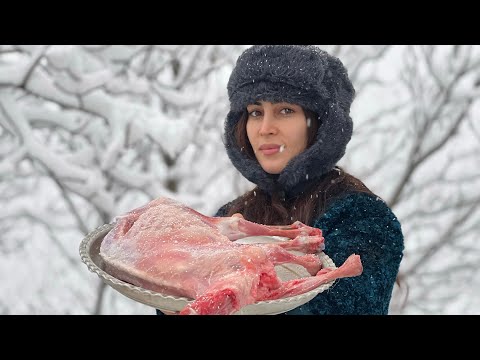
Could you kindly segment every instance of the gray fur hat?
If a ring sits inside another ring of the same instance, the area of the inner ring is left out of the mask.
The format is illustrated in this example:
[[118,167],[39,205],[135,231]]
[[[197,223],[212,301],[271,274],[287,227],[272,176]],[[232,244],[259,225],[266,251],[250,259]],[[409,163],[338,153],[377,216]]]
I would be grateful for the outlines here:
[[[350,107],[355,95],[354,87],[348,77],[347,71],[340,60],[315,46],[309,45],[254,45],[243,52],[239,57],[229,79],[227,87],[230,104],[230,110],[225,121],[225,144],[227,153],[234,166],[250,181],[269,193],[276,191],[290,192],[308,179],[313,180],[320,177],[332,169],[343,156],[352,134],[353,124],[350,115]],[[289,162],[283,171],[277,176],[266,173],[257,161],[249,158],[236,143],[233,131],[235,125],[248,105],[260,100],[274,102],[287,102],[297,104],[316,113],[319,117],[320,124],[314,144]]]

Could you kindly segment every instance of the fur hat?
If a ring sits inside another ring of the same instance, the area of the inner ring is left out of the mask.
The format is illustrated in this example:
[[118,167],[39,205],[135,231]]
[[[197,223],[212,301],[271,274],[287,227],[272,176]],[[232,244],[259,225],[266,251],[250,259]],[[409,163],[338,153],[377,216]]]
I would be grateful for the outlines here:
[[[254,45],[243,52],[239,57],[229,79],[227,87],[230,104],[230,109],[225,122],[225,144],[228,155],[234,166],[250,181],[269,193],[278,189],[288,192],[306,179],[312,180],[318,178],[332,169],[343,156],[352,134],[353,124],[349,114],[355,91],[345,68],[339,59],[312,45]],[[277,176],[266,173],[257,161],[249,158],[237,145],[232,130],[248,105],[260,100],[274,102],[287,102],[296,104],[314,112],[319,116],[320,124],[314,144],[289,162],[283,171]]]

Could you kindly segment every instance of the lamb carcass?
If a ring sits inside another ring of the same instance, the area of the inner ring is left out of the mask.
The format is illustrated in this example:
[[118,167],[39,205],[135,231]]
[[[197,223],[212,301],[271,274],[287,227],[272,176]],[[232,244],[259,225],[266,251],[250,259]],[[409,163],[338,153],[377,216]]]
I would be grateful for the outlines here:
[[[170,198],[161,197],[116,218],[114,226],[101,242],[100,253],[106,264],[106,271],[117,278],[137,286],[164,294],[193,299],[179,314],[232,314],[247,305],[263,300],[271,300],[303,293],[335,279],[360,275],[363,270],[359,255],[352,254],[339,268],[323,268],[320,259],[314,253],[324,249],[324,240],[321,229],[310,227],[298,221],[288,226],[271,226],[254,223],[238,217],[208,217]],[[292,263],[302,265],[313,276],[281,282],[273,266],[284,263]],[[286,237],[292,240],[271,244],[240,244],[233,241],[241,238],[261,235]],[[298,255],[288,250],[300,251],[305,254]]]

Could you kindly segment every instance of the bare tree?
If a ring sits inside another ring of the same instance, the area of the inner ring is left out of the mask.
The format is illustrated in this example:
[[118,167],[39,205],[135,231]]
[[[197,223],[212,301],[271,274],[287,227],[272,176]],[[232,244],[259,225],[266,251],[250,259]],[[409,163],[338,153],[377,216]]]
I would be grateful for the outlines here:
[[408,131],[404,134],[408,139],[408,151],[390,197],[390,203],[398,208],[410,246],[407,250],[405,263],[402,269],[411,289],[407,307],[402,311],[428,313],[474,313],[475,303],[472,299],[478,298],[480,283],[474,275],[478,272],[477,262],[480,249],[475,240],[480,228],[480,171],[479,166],[480,142],[478,122],[480,55],[478,46],[411,46],[406,49],[402,82],[410,94],[410,104],[404,120],[408,120]]
[[[5,238],[0,251],[12,256],[22,251],[32,251],[32,239],[42,238],[44,247],[54,257],[67,262],[61,271],[82,274],[82,280],[92,282],[78,258],[78,245],[83,236],[98,226],[109,222],[121,212],[160,195],[177,197],[193,206],[203,203],[200,192],[178,192],[182,184],[210,170],[210,178],[221,168],[221,155],[217,167],[189,166],[184,159],[190,153],[212,152],[205,140],[215,132],[220,139],[219,125],[223,120],[215,109],[225,103],[223,68],[230,68],[241,47],[197,46],[76,46],[1,46],[0,51],[0,168],[2,212],[0,216],[0,227]],[[65,308],[72,312],[102,313],[105,286],[100,284],[90,292],[69,288],[72,293],[78,292],[78,301]],[[36,279],[43,283],[59,265],[53,266],[50,256],[38,260],[36,265],[44,273]],[[42,302],[44,298],[32,296],[32,305],[15,311],[31,311],[31,307],[49,312],[62,311]]]
[[[381,82],[374,78],[371,84],[379,87],[375,93],[360,93],[357,100],[358,122],[346,162],[382,195],[400,219],[405,237],[406,251],[401,267],[401,277],[406,288],[396,290],[391,313],[432,313],[439,314],[475,312],[474,307],[480,304],[473,299],[478,298],[479,283],[474,275],[478,272],[477,262],[480,248],[474,240],[480,229],[480,173],[479,166],[480,142],[478,117],[480,66],[480,46],[398,46],[390,50],[390,58],[387,63],[397,72],[390,80],[383,78]],[[373,98],[371,110],[362,109],[362,101],[369,103]],[[381,92],[393,94],[390,99]]]

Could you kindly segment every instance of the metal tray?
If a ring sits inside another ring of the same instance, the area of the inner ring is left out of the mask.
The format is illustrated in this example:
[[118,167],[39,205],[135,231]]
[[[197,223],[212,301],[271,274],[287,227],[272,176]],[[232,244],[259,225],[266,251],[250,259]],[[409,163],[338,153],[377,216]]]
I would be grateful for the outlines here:
[[[181,297],[177,297],[166,295],[139,287],[123,281],[112,276],[105,271],[105,264],[99,253],[101,243],[105,235],[113,228],[114,224],[113,223],[100,226],[85,236],[80,245],[79,250],[81,259],[87,266],[90,271],[97,274],[105,283],[125,296],[133,300],[166,312],[177,312],[184,308],[192,299]],[[282,313],[293,309],[309,301],[322,292],[326,290],[333,285],[334,281],[332,281],[321,285],[314,289],[305,293],[299,295],[266,301],[261,301],[245,306],[239,311],[234,315],[272,315]],[[276,270],[279,277],[284,281],[302,277],[311,276],[302,266],[291,264],[276,265]],[[272,237],[261,236],[257,237],[251,237],[239,240],[236,242],[250,243],[283,241],[278,237]],[[323,267],[336,268],[332,260],[323,251],[316,254],[321,259]]]

